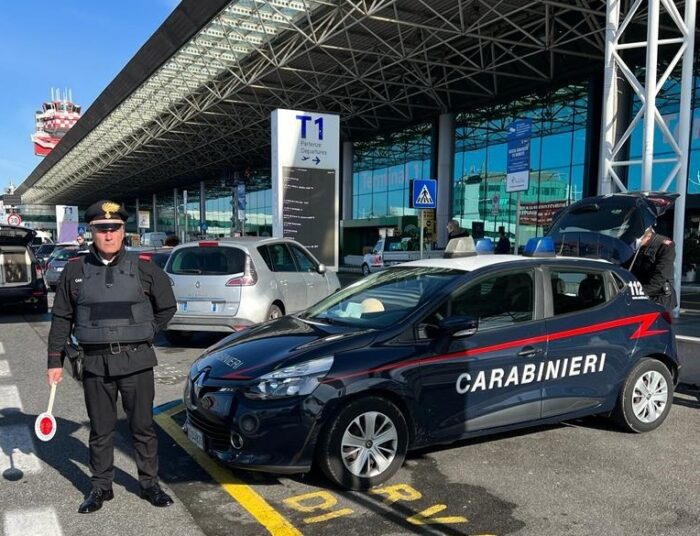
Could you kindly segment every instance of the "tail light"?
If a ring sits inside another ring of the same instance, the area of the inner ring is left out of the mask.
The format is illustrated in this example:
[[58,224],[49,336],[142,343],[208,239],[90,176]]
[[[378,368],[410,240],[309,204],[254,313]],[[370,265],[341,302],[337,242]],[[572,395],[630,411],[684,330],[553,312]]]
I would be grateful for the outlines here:
[[198,244],[199,247],[218,247],[218,245],[219,245],[217,241],[202,241],[198,242]]
[[42,268],[38,265],[36,267],[36,275],[37,279],[42,279],[43,277],[43,272]]
[[256,284],[258,279],[252,260],[250,256],[246,256],[244,271],[242,276],[240,277],[233,278],[227,281],[225,286],[229,287],[248,286],[252,286]]
[[669,325],[672,324],[672,317],[670,312],[669,311],[665,311],[660,314]]
[[374,256],[373,265],[376,266],[381,266],[382,264],[382,259],[381,255],[376,255]]

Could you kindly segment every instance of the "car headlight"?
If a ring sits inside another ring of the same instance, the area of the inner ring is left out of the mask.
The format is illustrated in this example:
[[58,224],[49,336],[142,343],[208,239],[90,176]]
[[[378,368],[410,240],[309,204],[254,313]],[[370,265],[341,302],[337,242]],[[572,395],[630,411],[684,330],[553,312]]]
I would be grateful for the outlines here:
[[310,394],[318,385],[321,379],[326,376],[333,364],[333,356],[312,360],[280,369],[264,375],[256,379],[254,384],[245,391],[247,397],[260,399],[272,399],[296,396],[302,396]]

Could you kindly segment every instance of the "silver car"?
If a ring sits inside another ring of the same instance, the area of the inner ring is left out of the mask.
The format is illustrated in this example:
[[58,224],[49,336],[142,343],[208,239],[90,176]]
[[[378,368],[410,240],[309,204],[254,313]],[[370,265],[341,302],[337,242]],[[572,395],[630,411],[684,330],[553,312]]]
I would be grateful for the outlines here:
[[245,237],[187,243],[174,248],[165,268],[172,284],[177,303],[177,311],[168,326],[166,336],[174,342],[181,340],[188,332],[197,331],[233,332],[263,321],[306,309],[340,288],[338,277],[317,260],[307,249],[295,241],[288,239]]
[[77,256],[81,253],[77,247],[61,247],[60,249],[57,247],[47,261],[44,275],[47,286],[53,291],[55,291],[62,272],[65,266],[70,259]]

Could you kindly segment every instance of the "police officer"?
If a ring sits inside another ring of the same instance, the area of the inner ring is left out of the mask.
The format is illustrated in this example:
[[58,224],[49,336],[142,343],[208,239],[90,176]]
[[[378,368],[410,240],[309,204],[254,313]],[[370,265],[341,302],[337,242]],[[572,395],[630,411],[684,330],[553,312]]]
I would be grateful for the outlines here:
[[448,221],[446,228],[448,232],[448,241],[455,238],[465,237],[469,237],[469,232],[465,229],[461,227],[457,219],[452,219]]
[[654,301],[669,310],[674,309],[677,305],[676,293],[673,285],[674,275],[675,245],[671,239],[655,232],[650,226],[639,241],[639,248],[629,269],[637,278],[642,285],[645,293]]
[[61,381],[65,345],[72,333],[84,351],[84,396],[90,423],[89,449],[92,490],[78,509],[81,514],[98,511],[105,501],[113,499],[113,437],[117,417],[116,402],[120,392],[132,435],[142,497],[158,507],[170,506],[174,501],[158,485],[157,437],[153,424],[154,378],[153,367],[158,363],[151,343],[156,332],[165,327],[176,311],[176,303],[167,275],[157,266],[147,261],[128,256],[124,247],[124,225],[128,215],[123,205],[108,201],[100,201],[90,206],[84,214],[93,234],[93,242],[88,253],[74,258],[65,266],[56,292],[48,348],[48,383],[53,384]]
[[89,246],[85,239],[83,235],[81,234],[76,237],[76,241],[78,245],[78,250],[81,251],[85,251],[89,250]]

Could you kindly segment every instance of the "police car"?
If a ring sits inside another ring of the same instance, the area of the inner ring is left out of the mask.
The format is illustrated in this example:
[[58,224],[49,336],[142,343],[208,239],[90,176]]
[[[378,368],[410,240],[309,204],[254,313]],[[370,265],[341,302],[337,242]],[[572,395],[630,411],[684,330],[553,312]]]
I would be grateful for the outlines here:
[[232,466],[281,473],[306,472],[316,463],[335,484],[352,489],[365,489],[384,482],[399,469],[409,449],[596,414],[610,415],[625,431],[644,432],[657,428],[668,416],[680,368],[669,314],[646,297],[631,273],[608,261],[553,256],[552,239],[529,242],[525,255],[484,255],[410,262],[369,276],[332,295],[302,313],[277,319],[230,336],[206,351],[191,367],[184,393],[187,415],[185,426],[189,438],[201,448]]

